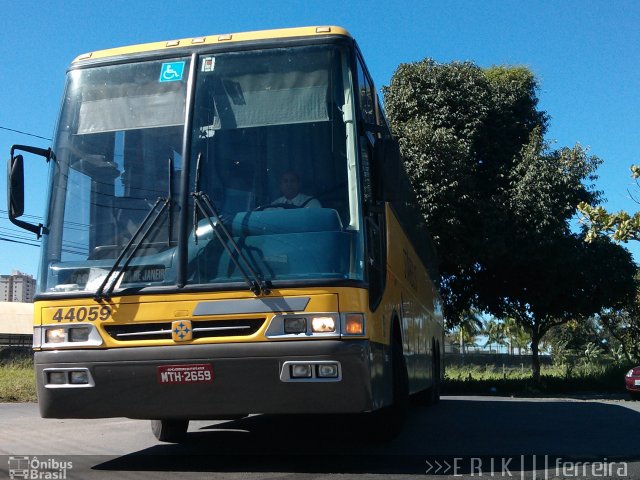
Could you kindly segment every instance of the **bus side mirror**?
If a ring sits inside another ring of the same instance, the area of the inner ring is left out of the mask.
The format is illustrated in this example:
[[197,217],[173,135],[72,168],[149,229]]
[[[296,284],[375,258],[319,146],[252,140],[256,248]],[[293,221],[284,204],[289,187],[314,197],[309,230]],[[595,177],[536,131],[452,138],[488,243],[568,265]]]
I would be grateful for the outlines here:
[[50,148],[46,150],[41,148],[18,145],[11,146],[10,158],[8,162],[7,179],[7,203],[9,220],[15,225],[36,234],[38,240],[42,235],[45,227],[41,224],[36,225],[17,219],[24,214],[24,161],[22,155],[14,155],[15,150],[21,150],[45,157],[48,162],[54,156]]
[[7,203],[9,211],[9,218],[12,220],[23,215],[24,211],[24,164],[22,155],[18,155],[9,159],[7,176],[8,182],[7,188],[8,196]]
[[374,157],[372,177],[372,183],[375,200],[390,202],[396,198],[395,193],[399,187],[401,166],[401,160],[399,144],[396,139],[388,137],[377,138],[374,148]]

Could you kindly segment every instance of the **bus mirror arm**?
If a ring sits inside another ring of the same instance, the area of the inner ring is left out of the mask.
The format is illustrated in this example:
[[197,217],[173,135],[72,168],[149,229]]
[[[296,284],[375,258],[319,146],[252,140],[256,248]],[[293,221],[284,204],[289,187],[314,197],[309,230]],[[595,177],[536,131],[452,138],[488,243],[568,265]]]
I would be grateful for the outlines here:
[[24,161],[22,155],[15,155],[15,150],[19,150],[43,156],[49,161],[53,156],[51,149],[46,150],[35,147],[24,146],[20,145],[12,145],[10,153],[10,158],[8,162],[7,179],[7,203],[9,220],[15,225],[33,233],[40,239],[42,235],[46,231],[44,226],[40,223],[36,225],[17,219],[24,214]]

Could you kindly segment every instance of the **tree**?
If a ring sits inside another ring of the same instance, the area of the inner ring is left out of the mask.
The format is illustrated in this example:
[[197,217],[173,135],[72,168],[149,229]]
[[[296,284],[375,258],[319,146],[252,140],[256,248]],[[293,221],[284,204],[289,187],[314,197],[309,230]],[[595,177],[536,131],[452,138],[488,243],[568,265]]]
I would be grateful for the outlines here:
[[[442,64],[427,59],[417,63],[400,65],[393,76],[390,86],[384,88],[386,110],[395,135],[399,140],[407,169],[418,197],[418,201],[438,249],[445,303],[445,311],[450,318],[457,318],[461,312],[468,309],[475,294],[475,276],[479,267],[486,263],[485,255],[499,255],[505,248],[502,229],[508,222],[508,211],[504,207],[503,192],[509,190],[511,165],[533,131],[546,132],[546,115],[537,110],[536,81],[528,69],[496,67],[485,71],[470,62]],[[496,252],[491,252],[484,246],[489,243]]]
[[530,342],[530,333],[526,331],[522,324],[512,317],[507,317],[504,319],[505,331],[509,345],[510,354],[513,355],[516,347],[518,349],[520,355],[523,349],[528,350]]
[[501,346],[507,345],[507,337],[505,325],[503,323],[493,320],[489,320],[485,326],[484,332],[487,337],[484,347],[494,345],[498,346],[503,345]]
[[[623,357],[629,363],[635,363],[640,362],[640,290],[637,290],[635,294],[631,300],[621,308],[617,309],[610,309],[603,312],[598,316],[598,320],[604,331],[608,337],[606,342],[610,345],[610,349],[620,349]],[[635,279],[639,280],[640,272],[638,272]]]
[[532,367],[534,379],[538,379],[540,374],[539,353],[540,343],[549,330],[572,320],[584,321],[605,307],[618,308],[624,304],[633,293],[633,276],[635,268],[628,251],[606,240],[588,244],[578,235],[568,235],[564,237],[542,241],[538,246],[522,243],[505,261],[503,268],[481,277],[482,291],[478,297],[490,312],[502,312],[514,318],[531,334]]
[[563,325],[553,328],[548,332],[546,342],[551,348],[552,353],[562,349],[576,352],[585,350],[588,344],[593,343],[597,344],[602,348],[606,343],[601,333],[601,328],[597,321],[597,317],[594,316],[587,319],[580,321],[574,319],[570,320]]
[[483,324],[479,316],[479,313],[473,310],[465,310],[461,315],[457,323],[457,332],[460,351],[463,355],[467,353],[467,345],[476,345],[475,339],[483,331]]
[[[592,187],[600,160],[579,145],[552,150],[544,140],[548,119],[545,113],[537,109],[537,83],[533,74],[525,67],[494,67],[484,70],[469,62],[442,64],[427,59],[418,63],[400,65],[385,91],[385,105],[393,131],[398,137],[407,168],[418,197],[418,203],[433,236],[440,259],[441,284],[447,317],[454,318],[471,306],[499,317],[512,317],[530,333],[534,379],[540,376],[539,345],[548,330],[573,318],[585,318],[607,307],[617,305],[633,290],[633,263],[627,251],[606,240],[585,244],[582,234],[572,233],[570,225],[579,203],[598,204],[601,195]],[[609,270],[612,261],[617,266]]]
[[640,362],[640,306],[636,301],[633,305],[620,309],[612,309],[600,315],[599,320],[608,333],[612,338],[611,344],[614,344],[611,348],[612,351],[619,348],[624,359],[629,363],[636,363]]
[[[603,206],[590,204],[587,200],[579,203],[578,208],[582,216],[581,220],[588,228],[586,239],[588,241],[592,241],[600,235],[607,235],[617,242],[640,241],[640,211],[632,215],[624,211],[613,213],[608,212]],[[637,187],[640,187],[640,165],[631,165],[631,176],[635,179]],[[635,197],[636,203],[640,203]]]

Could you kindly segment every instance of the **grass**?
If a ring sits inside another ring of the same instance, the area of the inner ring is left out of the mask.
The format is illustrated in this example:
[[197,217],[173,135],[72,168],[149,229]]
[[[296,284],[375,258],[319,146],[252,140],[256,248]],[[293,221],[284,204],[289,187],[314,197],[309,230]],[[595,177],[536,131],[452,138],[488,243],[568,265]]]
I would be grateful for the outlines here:
[[33,363],[31,359],[15,359],[11,360],[0,362],[0,402],[36,402],[36,397],[35,376],[33,368]]
[[592,393],[624,393],[624,376],[630,367],[625,365],[611,364],[581,365],[568,372],[566,368],[559,366],[542,366],[540,383],[533,382],[530,369],[494,367],[490,365],[485,367],[471,366],[462,367],[458,366],[446,367],[443,393],[448,394],[496,394],[500,395],[511,394],[520,395],[535,394]]

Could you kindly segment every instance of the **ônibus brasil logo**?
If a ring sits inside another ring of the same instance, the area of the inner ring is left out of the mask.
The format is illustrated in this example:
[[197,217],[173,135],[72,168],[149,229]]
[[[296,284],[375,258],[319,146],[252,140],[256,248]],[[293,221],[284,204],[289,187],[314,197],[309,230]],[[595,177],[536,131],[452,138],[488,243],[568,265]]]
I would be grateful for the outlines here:
[[31,457],[27,456],[10,456],[8,460],[9,472],[9,476],[11,480],[18,479],[41,480],[62,480],[67,479],[67,471],[73,468],[73,462],[69,461],[63,461],[52,458],[39,458],[36,456]]

